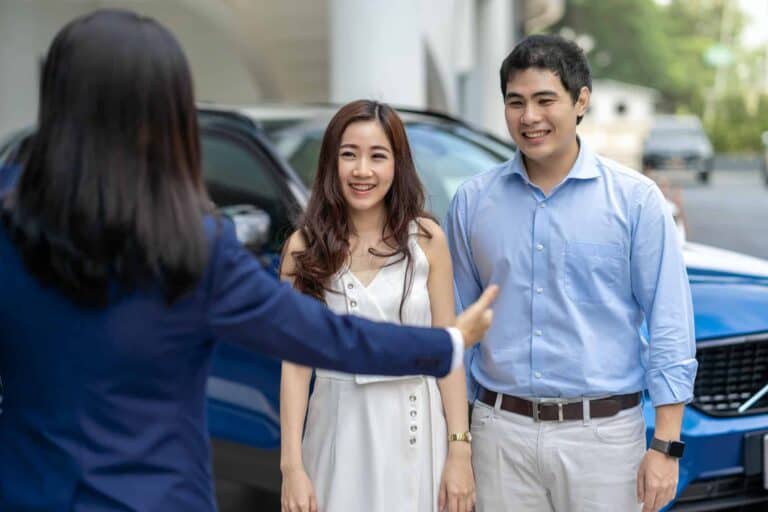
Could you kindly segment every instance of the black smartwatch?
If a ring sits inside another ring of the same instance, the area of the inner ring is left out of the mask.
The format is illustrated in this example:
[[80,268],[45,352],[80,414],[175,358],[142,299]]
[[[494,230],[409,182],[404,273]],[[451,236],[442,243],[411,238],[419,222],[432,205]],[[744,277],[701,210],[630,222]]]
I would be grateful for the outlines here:
[[679,459],[684,455],[685,443],[681,441],[664,441],[654,437],[651,442],[650,448],[671,457]]

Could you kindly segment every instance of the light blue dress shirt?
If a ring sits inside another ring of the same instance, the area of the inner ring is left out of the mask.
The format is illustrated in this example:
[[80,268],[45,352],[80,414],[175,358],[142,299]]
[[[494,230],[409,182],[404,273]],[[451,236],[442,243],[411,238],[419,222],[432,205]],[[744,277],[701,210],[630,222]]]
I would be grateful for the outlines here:
[[[500,285],[500,294],[494,306],[494,321],[483,342],[465,355],[470,385],[470,397],[477,397],[477,383],[490,390],[528,398],[601,396],[648,390],[654,406],[691,401],[697,366],[692,307],[688,279],[674,222],[664,205],[666,201],[655,183],[638,173],[595,154],[582,141],[579,156],[563,182],[546,194],[529,180],[519,151],[513,159],[468,180],[460,187],[451,204],[445,224],[453,259],[458,310],[468,307],[491,282]],[[648,340],[640,333],[643,322],[647,322]]]

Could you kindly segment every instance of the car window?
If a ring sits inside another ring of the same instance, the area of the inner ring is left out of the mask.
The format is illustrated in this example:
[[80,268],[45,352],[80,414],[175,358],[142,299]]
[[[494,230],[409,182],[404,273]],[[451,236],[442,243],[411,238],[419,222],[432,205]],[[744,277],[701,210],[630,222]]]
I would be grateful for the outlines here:
[[[427,208],[441,221],[447,210],[450,200],[461,183],[474,174],[488,169],[512,156],[514,152],[512,148],[492,139],[468,130],[464,134],[461,129],[452,130],[439,126],[426,123],[410,123],[406,127],[416,167],[427,193]],[[307,187],[311,188],[315,176],[322,135],[322,129],[312,129],[299,132],[293,131],[275,137],[276,146],[281,154],[286,157]]]
[[277,145],[278,151],[284,154],[289,154],[288,160],[291,166],[297,173],[304,184],[311,190],[317,170],[318,161],[322,136],[322,132],[318,130],[315,131],[304,132],[299,145],[294,147],[293,152],[288,145],[288,138],[284,139]]
[[416,166],[427,193],[427,207],[440,221],[444,218],[451,199],[461,183],[473,175],[487,170],[507,159],[491,149],[443,128],[427,124],[418,124],[407,126],[408,136]]
[[220,207],[245,204],[256,206],[269,214],[271,221],[269,241],[263,249],[272,252],[279,252],[283,240],[293,229],[286,202],[284,189],[277,182],[269,160],[249,146],[225,135],[216,133],[202,133],[202,163],[204,177],[212,200]]

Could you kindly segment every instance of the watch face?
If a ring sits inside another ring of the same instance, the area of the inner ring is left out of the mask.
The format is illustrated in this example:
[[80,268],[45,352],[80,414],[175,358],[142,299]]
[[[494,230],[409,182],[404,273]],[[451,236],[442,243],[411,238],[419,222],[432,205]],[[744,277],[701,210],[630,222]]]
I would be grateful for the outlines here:
[[676,458],[680,458],[683,456],[685,445],[685,443],[676,441],[672,441],[669,445],[668,452],[669,455]]

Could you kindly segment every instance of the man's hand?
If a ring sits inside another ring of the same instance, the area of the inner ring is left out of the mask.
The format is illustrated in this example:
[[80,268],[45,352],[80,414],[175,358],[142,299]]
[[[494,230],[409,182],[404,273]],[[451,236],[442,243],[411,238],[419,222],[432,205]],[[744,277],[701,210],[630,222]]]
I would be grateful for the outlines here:
[[647,450],[638,470],[637,487],[637,493],[638,503],[643,503],[642,512],[657,512],[674,498],[678,482],[679,470],[679,460],[654,450]]

